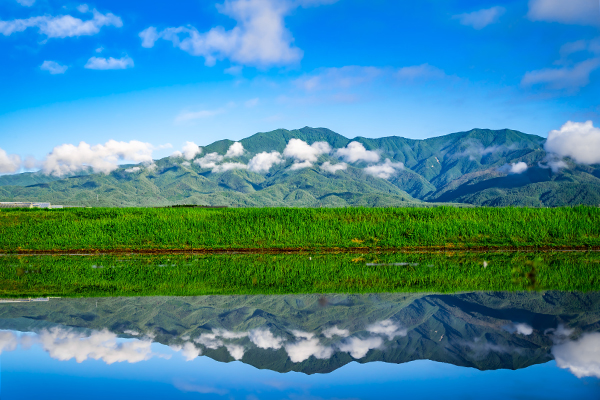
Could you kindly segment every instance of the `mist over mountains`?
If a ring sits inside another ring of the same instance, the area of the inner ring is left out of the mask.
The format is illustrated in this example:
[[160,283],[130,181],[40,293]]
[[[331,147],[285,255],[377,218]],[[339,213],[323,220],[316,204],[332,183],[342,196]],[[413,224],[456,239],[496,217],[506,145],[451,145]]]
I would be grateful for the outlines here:
[[71,167],[62,159],[56,160],[56,168],[49,171],[0,176],[0,201],[46,201],[56,204],[91,206],[160,206],[182,204],[241,207],[285,206],[300,207],[389,206],[426,206],[432,203],[458,203],[477,206],[560,206],[584,204],[600,205],[600,164],[588,164],[596,159],[558,154],[566,146],[556,139],[548,146],[545,138],[508,129],[498,130],[475,129],[422,140],[416,140],[393,136],[375,139],[360,137],[349,139],[328,129],[306,127],[298,130],[279,130],[258,133],[240,141],[221,140],[201,148],[190,142],[170,157],[134,165]]

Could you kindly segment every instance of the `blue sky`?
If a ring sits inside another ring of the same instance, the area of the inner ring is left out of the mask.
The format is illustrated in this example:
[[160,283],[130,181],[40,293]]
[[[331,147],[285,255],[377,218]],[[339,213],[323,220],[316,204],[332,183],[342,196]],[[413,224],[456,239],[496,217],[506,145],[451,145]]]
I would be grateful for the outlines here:
[[[101,1],[85,3],[53,0],[3,0],[0,4],[0,91],[0,173],[13,172],[2,159],[25,160],[29,155],[40,161],[56,146],[67,143],[103,144],[111,139],[126,142],[137,140],[154,145],[153,158],[166,156],[189,140],[202,146],[223,138],[235,140],[276,128],[326,127],[346,136],[425,138],[473,128],[509,128],[542,136],[570,121],[600,123],[600,2],[596,0],[546,0],[494,1],[424,0],[416,2],[372,0],[243,0],[147,2],[137,1]],[[169,143],[173,148],[158,148]]]

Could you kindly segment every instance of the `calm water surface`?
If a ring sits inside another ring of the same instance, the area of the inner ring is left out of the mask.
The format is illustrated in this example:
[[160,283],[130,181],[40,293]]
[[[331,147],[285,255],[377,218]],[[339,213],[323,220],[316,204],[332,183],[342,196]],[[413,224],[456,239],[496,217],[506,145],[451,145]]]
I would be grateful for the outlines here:
[[600,293],[530,292],[520,293],[482,292],[447,295],[418,294],[235,296],[51,299],[46,302],[0,303],[1,399],[103,399],[107,398],[232,399],[322,399],[455,398],[600,399]]

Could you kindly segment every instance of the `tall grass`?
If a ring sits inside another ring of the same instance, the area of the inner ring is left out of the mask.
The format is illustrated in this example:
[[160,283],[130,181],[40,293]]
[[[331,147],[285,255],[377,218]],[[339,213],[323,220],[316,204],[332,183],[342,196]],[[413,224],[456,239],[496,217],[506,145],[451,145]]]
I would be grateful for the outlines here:
[[354,208],[332,209],[285,208],[239,209],[200,209],[178,208],[171,209],[115,208],[44,210],[0,210],[0,251],[11,252],[31,250],[220,249],[274,249],[297,248],[316,249],[452,247],[469,248],[479,247],[496,248],[555,247],[600,247],[600,208],[580,206],[572,208],[458,208],[444,207],[419,209],[403,208]]
[[104,296],[123,296],[237,294],[408,292],[447,292],[489,290],[541,290],[600,291],[600,252],[488,253],[371,253],[360,254],[308,254],[278,255],[256,254],[241,255],[99,256],[72,256],[60,255],[0,257],[0,297],[52,296],[71,297]]

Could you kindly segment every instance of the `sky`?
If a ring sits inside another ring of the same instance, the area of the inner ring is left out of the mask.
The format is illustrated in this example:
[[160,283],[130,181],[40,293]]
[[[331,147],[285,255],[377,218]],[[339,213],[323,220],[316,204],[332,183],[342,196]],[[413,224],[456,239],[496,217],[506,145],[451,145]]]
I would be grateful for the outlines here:
[[281,128],[326,127],[349,138],[395,136],[421,139],[475,128],[512,129],[545,137],[567,123],[590,123],[597,137],[600,133],[600,54],[600,0],[509,0],[505,1],[423,0],[417,2],[373,0],[243,0],[146,2],[109,0],[85,3],[54,0],[0,0],[0,174],[36,169],[56,146],[137,141],[148,144],[152,158],[166,157],[189,141],[202,146],[221,139],[239,140],[255,133]]

